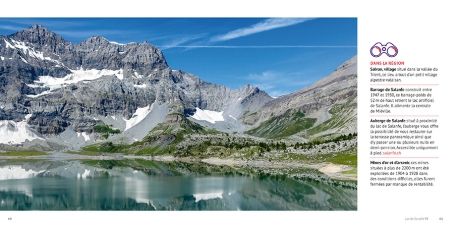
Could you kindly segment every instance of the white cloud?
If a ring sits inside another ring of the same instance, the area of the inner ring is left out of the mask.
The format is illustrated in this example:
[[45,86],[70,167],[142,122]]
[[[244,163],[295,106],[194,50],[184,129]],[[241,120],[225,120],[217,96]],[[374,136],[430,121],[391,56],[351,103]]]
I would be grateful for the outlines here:
[[25,27],[18,26],[6,25],[0,25],[0,29],[15,31],[15,32],[18,31],[25,29]]
[[175,39],[168,43],[163,45],[159,45],[160,49],[163,50],[170,48],[176,47],[180,47],[183,44],[187,43],[187,42],[199,39],[205,36],[205,34],[199,34],[195,35],[190,35],[182,37]]
[[289,26],[311,20],[311,18],[272,18],[245,28],[234,30],[223,35],[219,35],[212,38],[211,37],[211,41],[215,42],[220,41],[224,41],[250,35],[257,33],[274,29]]
[[274,81],[281,76],[281,73],[279,72],[270,71],[266,71],[259,74],[248,74],[250,75],[246,78],[249,80],[258,81]]
[[272,90],[274,91],[270,91],[268,94],[272,97],[275,98],[279,97],[283,95],[289,94],[291,93],[290,91],[280,90]]

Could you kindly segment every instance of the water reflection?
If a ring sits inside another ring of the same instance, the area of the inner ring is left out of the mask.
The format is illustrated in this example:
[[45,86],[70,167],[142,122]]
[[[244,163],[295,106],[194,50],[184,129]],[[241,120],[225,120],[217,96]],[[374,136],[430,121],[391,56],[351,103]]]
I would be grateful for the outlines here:
[[169,175],[173,170],[163,168],[170,166],[160,163],[152,164],[155,168],[154,175],[133,169],[129,167],[113,167],[106,169],[87,165],[77,161],[56,163],[43,161],[39,163],[15,164],[0,163],[0,194],[0,210],[356,210],[356,190],[347,188],[331,186],[320,182],[307,182],[294,180],[286,178],[245,176],[235,175]]

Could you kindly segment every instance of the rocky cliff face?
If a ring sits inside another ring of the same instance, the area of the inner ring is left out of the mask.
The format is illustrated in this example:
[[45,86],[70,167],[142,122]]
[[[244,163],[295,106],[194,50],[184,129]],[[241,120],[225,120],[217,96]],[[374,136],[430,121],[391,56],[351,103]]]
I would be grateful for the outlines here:
[[[0,121],[25,122],[27,131],[23,134],[36,134],[48,138],[70,130],[80,138],[86,135],[94,141],[93,127],[98,124],[107,124],[118,126],[124,130],[139,123],[152,113],[152,104],[162,105],[166,104],[166,113],[162,113],[158,116],[168,113],[183,113],[187,116],[192,116],[198,109],[222,112],[225,117],[231,116],[234,120],[247,112],[253,112],[260,109],[264,103],[273,100],[266,93],[248,85],[238,90],[231,90],[225,87],[207,83],[188,73],[170,69],[161,51],[153,45],[146,43],[117,44],[100,37],[92,37],[78,44],[73,44],[65,40],[60,36],[39,25],[34,25],[22,31],[6,36],[0,36]],[[5,123],[0,128],[0,135],[3,128],[3,137],[7,137]],[[21,138],[9,141],[15,143],[24,143]],[[9,131],[19,130],[10,126]]]
[[[313,135],[332,134],[332,133],[347,134],[357,132],[357,55],[341,65],[330,75],[319,80],[314,84],[296,92],[286,95],[270,101],[265,104],[253,114],[242,116],[241,121],[250,125],[254,128],[266,121],[276,119],[280,120],[283,116],[288,116],[284,113],[305,113],[306,118],[316,119],[314,125],[314,131],[310,130]],[[319,125],[318,131],[315,128]]]

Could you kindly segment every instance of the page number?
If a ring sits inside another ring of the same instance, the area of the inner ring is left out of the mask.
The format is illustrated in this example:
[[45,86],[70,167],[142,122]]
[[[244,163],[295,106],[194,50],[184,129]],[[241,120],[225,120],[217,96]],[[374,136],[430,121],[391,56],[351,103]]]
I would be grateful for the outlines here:
[[443,220],[443,217],[440,217],[439,220]]
[[12,220],[12,217],[8,217],[8,220]]

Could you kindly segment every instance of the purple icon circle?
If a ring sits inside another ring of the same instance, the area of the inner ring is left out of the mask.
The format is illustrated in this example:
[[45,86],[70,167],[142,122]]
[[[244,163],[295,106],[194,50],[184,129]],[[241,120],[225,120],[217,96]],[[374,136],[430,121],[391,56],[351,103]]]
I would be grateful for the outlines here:
[[370,50],[371,55],[374,57],[378,57],[382,55],[384,53],[389,57],[395,57],[398,53],[398,49],[395,45],[390,42],[389,42],[384,45],[382,43],[378,42],[372,46]]

